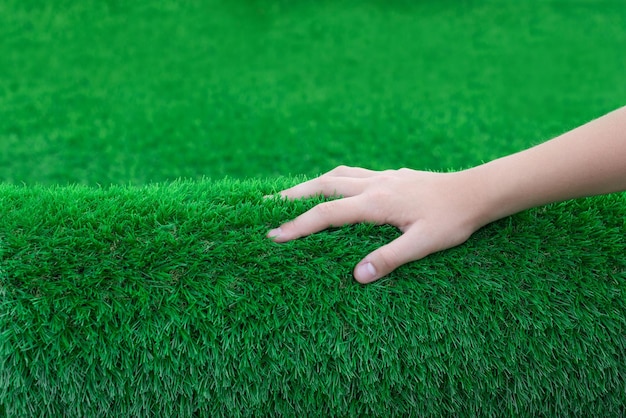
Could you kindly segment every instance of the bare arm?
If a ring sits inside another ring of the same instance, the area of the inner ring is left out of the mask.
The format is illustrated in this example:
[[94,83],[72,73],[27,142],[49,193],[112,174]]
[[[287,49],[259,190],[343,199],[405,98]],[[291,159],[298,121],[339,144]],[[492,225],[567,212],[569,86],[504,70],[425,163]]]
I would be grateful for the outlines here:
[[468,174],[475,175],[475,181],[484,184],[488,206],[484,223],[536,206],[569,199],[626,190],[626,107],[623,107],[540,145],[468,170]]
[[317,232],[329,227],[364,222],[394,225],[404,233],[399,238],[367,255],[354,269],[354,276],[360,283],[369,283],[382,277],[404,264],[465,242],[474,231],[491,222],[522,210],[556,201],[626,190],[626,106],[542,144],[470,169],[453,173],[434,173],[404,169],[379,172],[350,167],[339,167],[317,178],[280,192],[283,197],[294,199],[318,195],[344,197],[320,204],[293,220],[267,233],[275,242],[285,242]]

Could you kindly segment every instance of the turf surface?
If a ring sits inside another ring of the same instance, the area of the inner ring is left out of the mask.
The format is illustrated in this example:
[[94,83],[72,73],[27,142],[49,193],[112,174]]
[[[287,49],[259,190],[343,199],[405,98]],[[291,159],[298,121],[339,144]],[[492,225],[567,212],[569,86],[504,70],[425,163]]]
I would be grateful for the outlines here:
[[315,201],[275,202],[262,197],[292,182],[284,179],[270,182],[234,181],[179,183],[141,188],[113,187],[106,190],[80,187],[49,188],[0,186],[2,281],[0,328],[0,394],[4,400],[2,412],[8,414],[91,416],[100,415],[178,416],[291,415],[303,414],[371,416],[428,415],[616,416],[624,412],[626,357],[625,203],[622,195],[574,201],[532,210],[485,227],[467,244],[407,266],[386,279],[364,287],[351,279],[351,268],[365,252],[398,235],[394,229],[365,225],[336,229],[281,246],[264,238],[265,229],[310,207]]
[[377,169],[407,167],[437,170],[462,169],[539,143],[626,103],[626,10],[623,1],[411,1],[395,0],[333,1],[66,1],[4,0],[0,2],[0,415],[223,415],[332,413],[336,415],[572,415],[613,416],[626,413],[626,272],[625,257],[626,207],[623,194],[572,201],[527,211],[483,228],[464,245],[405,266],[374,285],[362,286],[351,279],[352,267],[361,257],[399,234],[394,228],[363,225],[335,229],[282,246],[265,239],[265,232],[315,204],[315,200],[290,203],[263,199],[263,195],[345,163]]
[[180,178],[269,177],[280,175],[315,175],[342,164],[381,168],[409,167],[442,170],[467,167],[538,143],[620,106],[626,101],[626,30],[626,12],[622,1],[426,1],[282,1],[278,0],[190,1],[63,1],[3,0],[0,5],[0,180],[20,184],[143,184]]

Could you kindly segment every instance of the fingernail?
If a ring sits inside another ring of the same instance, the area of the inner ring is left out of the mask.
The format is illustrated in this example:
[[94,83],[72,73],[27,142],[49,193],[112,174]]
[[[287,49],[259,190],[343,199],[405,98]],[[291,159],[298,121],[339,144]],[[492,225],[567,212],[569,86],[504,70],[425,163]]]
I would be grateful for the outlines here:
[[360,264],[357,268],[355,272],[355,277],[358,281],[362,283],[366,283],[371,281],[375,278],[377,273],[375,268],[373,264],[369,262],[365,262],[367,263]]
[[282,231],[282,229],[280,228],[270,230],[267,234],[267,237],[272,238],[277,238],[281,235]]

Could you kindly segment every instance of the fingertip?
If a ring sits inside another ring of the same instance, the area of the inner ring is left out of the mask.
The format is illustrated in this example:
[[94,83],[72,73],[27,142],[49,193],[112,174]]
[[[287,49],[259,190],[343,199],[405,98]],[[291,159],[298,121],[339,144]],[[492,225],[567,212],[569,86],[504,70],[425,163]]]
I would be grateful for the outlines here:
[[360,283],[365,284],[370,283],[378,279],[378,272],[375,266],[371,262],[366,259],[359,263],[355,268],[353,273],[355,280]]
[[281,236],[283,232],[281,227],[270,230],[270,231],[267,232],[266,237],[276,242],[281,242]]

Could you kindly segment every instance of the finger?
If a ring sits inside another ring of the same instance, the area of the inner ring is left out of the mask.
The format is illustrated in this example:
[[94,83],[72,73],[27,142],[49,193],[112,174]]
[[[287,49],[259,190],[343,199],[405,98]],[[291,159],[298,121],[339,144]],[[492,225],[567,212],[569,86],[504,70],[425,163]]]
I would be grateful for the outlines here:
[[325,176],[343,177],[362,178],[366,178],[375,176],[379,172],[359,167],[353,167],[342,165],[335,168],[324,174]]
[[362,193],[365,188],[365,181],[359,178],[327,176],[325,175],[297,185],[280,193],[282,197],[293,199],[318,196],[333,197],[343,196],[344,197],[351,197]]
[[425,241],[415,229],[408,231],[390,243],[374,251],[364,258],[354,269],[354,276],[357,281],[364,284],[373,282],[387,275],[399,267],[409,262],[423,258],[430,253]]
[[267,236],[277,242],[285,242],[312,234],[334,226],[341,226],[365,221],[362,206],[358,197],[350,198],[330,201],[319,204],[291,221],[286,223],[275,229],[268,232]]
[[358,194],[362,189],[359,188],[351,192],[346,189],[347,193],[337,193],[336,186],[332,186],[337,180],[337,178],[346,178],[346,183],[348,183],[348,179],[362,179],[375,176],[378,172],[373,170],[357,167],[351,167],[343,165],[335,168],[316,178],[300,184],[289,189],[284,190],[280,193],[282,197],[293,198],[310,197],[322,195],[329,197],[341,195],[348,197]]

